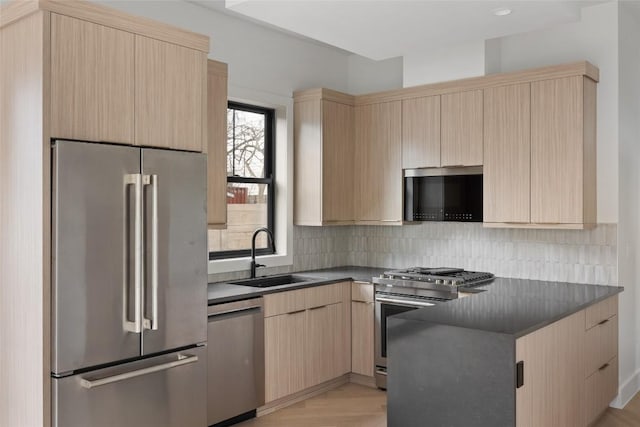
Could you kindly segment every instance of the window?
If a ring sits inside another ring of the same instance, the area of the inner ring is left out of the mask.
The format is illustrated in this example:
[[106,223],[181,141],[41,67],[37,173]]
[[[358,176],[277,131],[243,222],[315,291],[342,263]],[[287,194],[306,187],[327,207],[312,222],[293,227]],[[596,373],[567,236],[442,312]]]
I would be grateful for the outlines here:
[[[229,102],[227,113],[227,228],[223,230],[209,230],[209,245],[210,259],[215,259],[241,257],[250,255],[252,233],[258,228],[265,227],[274,232],[274,110],[237,103]],[[273,254],[274,249],[265,233],[260,233],[256,241],[256,253],[260,255]]]

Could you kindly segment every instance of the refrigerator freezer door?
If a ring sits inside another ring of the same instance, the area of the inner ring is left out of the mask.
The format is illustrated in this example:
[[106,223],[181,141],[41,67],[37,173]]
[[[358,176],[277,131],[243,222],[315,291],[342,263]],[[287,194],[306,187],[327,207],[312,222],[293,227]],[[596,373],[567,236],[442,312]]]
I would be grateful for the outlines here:
[[206,362],[207,356],[206,347],[195,347],[184,351],[141,360],[105,369],[58,379],[52,378],[53,396],[53,427],[144,427],[206,427]]
[[141,351],[141,334],[133,332],[135,320],[135,249],[136,177],[140,170],[140,149],[122,146],[64,141],[56,141],[53,150],[52,189],[53,285],[52,290],[52,371],[57,374],[139,356]]
[[144,324],[142,351],[145,355],[207,341],[207,269],[206,178],[206,155],[155,149],[142,149],[142,172],[144,181],[145,241],[144,261],[145,267]]

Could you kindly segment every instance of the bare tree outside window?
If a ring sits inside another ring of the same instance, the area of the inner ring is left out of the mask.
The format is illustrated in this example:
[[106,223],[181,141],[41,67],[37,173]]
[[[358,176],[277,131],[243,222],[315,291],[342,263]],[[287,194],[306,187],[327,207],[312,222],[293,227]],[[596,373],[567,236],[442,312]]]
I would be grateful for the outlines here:
[[264,177],[264,152],[265,146],[264,141],[265,133],[264,115],[254,113],[228,109],[227,133],[228,137],[227,142],[227,176],[260,177]]
[[[248,255],[251,236],[256,228],[264,227],[273,228],[273,209],[272,166],[273,111],[252,106],[230,103],[227,114],[227,230],[209,230],[209,249],[211,258],[222,258]],[[265,234],[260,234],[256,247],[263,253],[273,253],[272,248],[268,247]]]

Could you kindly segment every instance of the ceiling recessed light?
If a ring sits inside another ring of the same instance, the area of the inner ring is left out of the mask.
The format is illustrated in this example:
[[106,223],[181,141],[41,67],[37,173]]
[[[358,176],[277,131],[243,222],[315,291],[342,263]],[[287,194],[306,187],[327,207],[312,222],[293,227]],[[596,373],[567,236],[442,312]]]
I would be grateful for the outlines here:
[[508,8],[498,8],[493,10],[493,14],[497,16],[506,16],[512,13],[512,10]]

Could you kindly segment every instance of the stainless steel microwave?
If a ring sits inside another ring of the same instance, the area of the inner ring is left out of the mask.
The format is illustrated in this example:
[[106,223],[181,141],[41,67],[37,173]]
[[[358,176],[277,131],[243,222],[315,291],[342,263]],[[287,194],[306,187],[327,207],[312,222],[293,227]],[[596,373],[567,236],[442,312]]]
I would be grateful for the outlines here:
[[483,204],[483,184],[482,167],[464,167],[458,168],[419,169],[405,170],[404,177],[404,221],[443,221],[482,222]]

